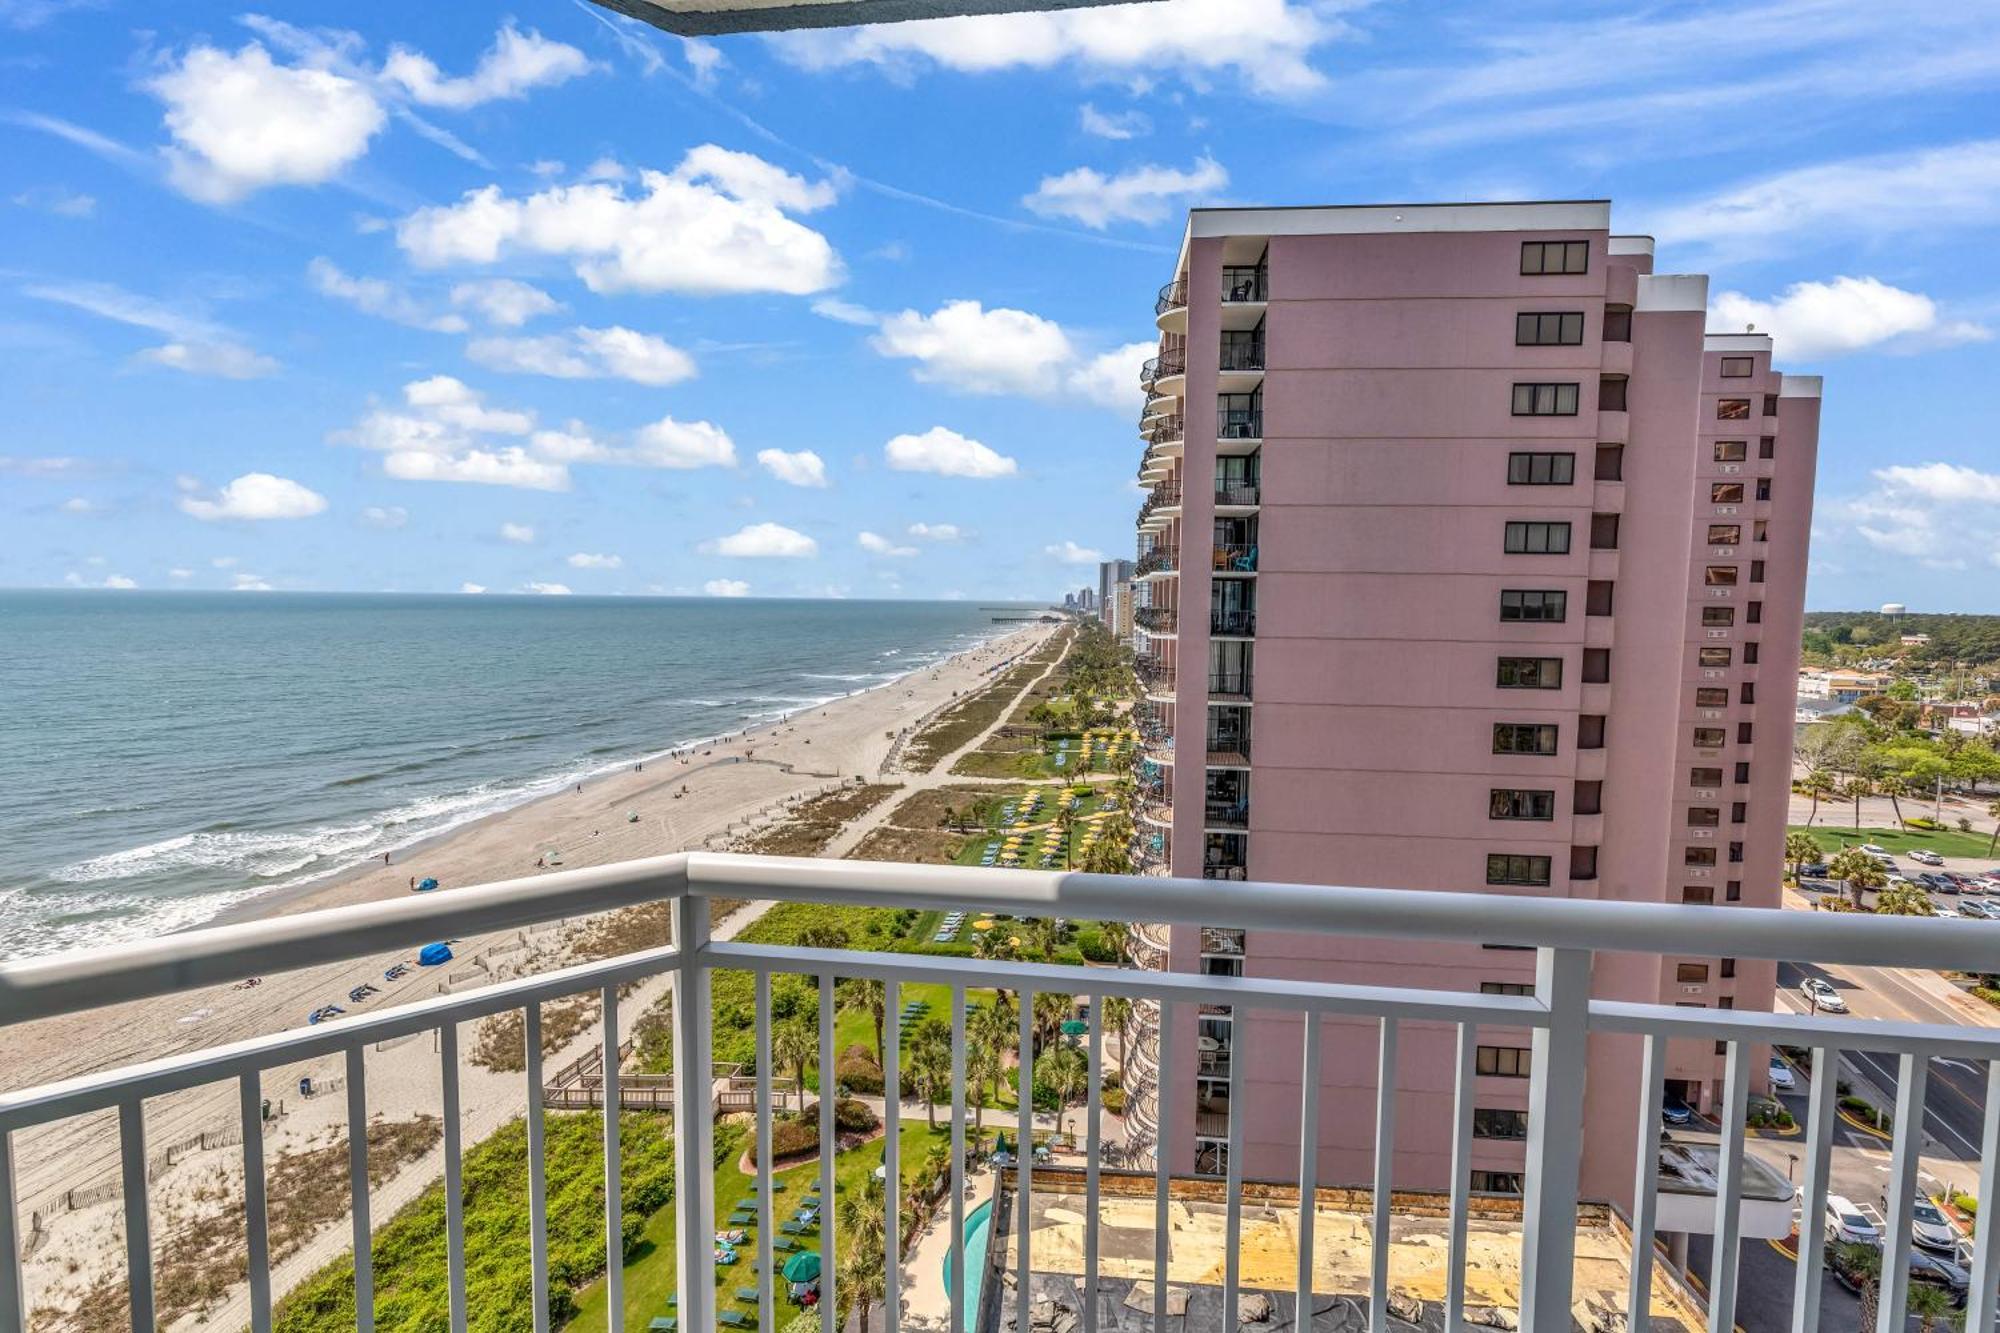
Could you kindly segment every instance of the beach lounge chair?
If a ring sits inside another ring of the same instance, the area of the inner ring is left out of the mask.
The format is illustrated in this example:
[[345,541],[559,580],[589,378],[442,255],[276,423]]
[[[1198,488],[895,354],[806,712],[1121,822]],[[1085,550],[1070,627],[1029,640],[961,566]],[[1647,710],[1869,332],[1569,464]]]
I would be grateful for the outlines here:
[[780,1229],[786,1236],[799,1236],[807,1229],[795,1220],[789,1220],[781,1224]]
[[659,1316],[652,1319],[648,1325],[648,1333],[677,1333],[678,1322],[676,1317],[668,1316]]
[[735,1201],[733,1207],[738,1210],[750,1211],[758,1208],[759,1200],[753,1196],[746,1196]]
[[732,1226],[744,1226],[753,1225],[756,1220],[756,1215],[753,1211],[738,1209],[730,1214],[728,1219]]
[[755,1317],[747,1313],[732,1309],[727,1309],[718,1313],[716,1317],[719,1324],[735,1328],[747,1328],[755,1326]]
[[755,1305],[760,1299],[760,1291],[754,1287],[739,1287],[735,1288],[733,1294],[736,1300]]
[[774,1238],[772,1244],[774,1252],[781,1253],[791,1253],[802,1248],[798,1241],[787,1235]]

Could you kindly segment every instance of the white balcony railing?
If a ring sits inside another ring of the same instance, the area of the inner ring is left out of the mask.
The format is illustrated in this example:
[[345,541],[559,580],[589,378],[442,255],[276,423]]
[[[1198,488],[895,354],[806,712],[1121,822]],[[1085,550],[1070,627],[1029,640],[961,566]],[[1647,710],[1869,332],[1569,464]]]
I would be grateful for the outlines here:
[[[671,980],[674,1068],[710,1068],[710,970],[737,969],[756,974],[756,1115],[763,1143],[771,1141],[771,978],[786,973],[818,977],[821,1050],[832,1050],[835,977],[885,981],[887,1120],[899,1121],[899,984],[940,983],[952,996],[950,1271],[965,1273],[966,989],[1001,984],[1019,994],[1025,1041],[1038,992],[1124,997],[1159,1005],[1165,1033],[1209,1005],[1302,1014],[1301,1125],[1318,1125],[1320,1024],[1329,1017],[1377,1021],[1384,1067],[1391,1067],[1403,1024],[1453,1024],[1458,1048],[1446,1306],[1454,1328],[1464,1307],[1476,1030],[1481,1024],[1533,1031],[1524,1181],[1520,1328],[1545,1333],[1570,1329],[1588,1035],[1615,1032],[1644,1038],[1630,1306],[1643,1328],[1655,1249],[1655,1142],[1669,1041],[1723,1041],[1728,1052],[1710,1296],[1711,1327],[1730,1329],[1736,1305],[1745,1105],[1753,1055],[1768,1042],[1812,1047],[1816,1074],[1802,1146],[1804,1218],[1824,1212],[1841,1051],[1891,1052],[1900,1060],[1893,1152],[1888,1166],[1883,1309],[1903,1310],[1929,1059],[1989,1061],[1980,1200],[2000,1199],[2000,1030],[1590,1000],[1595,954],[1662,954],[1971,970],[1991,969],[1994,942],[1962,922],[1258,883],[1234,884],[1225,895],[1201,881],[691,853],[193,932],[0,968],[0,1027],[230,982],[252,973],[317,964],[648,902],[671,903],[674,943],[394,1008],[0,1095],[0,1333],[25,1327],[15,1146],[23,1132],[74,1116],[118,1113],[131,1327],[155,1328],[154,1249],[147,1184],[146,1099],[221,1081],[240,1087],[252,1330],[270,1328],[271,1306],[260,1096],[262,1071],[315,1056],[346,1058],[357,1327],[373,1328],[364,1051],[372,1044],[412,1034],[436,1033],[445,1106],[444,1169],[451,1329],[465,1328],[466,1288],[458,1096],[457,1024],[525,1007],[528,1087],[540,1087],[539,1003],[596,988],[607,1055],[619,1049],[621,985],[655,975]],[[710,897],[1125,920],[1395,939],[1528,945],[1538,952],[1531,997],[718,942],[708,935]],[[686,1333],[714,1333],[712,1100],[702,1079],[674,1081],[679,1321]],[[540,1098],[527,1097],[533,1327],[547,1329],[548,1260]],[[1243,1182],[1242,1116],[1228,1118],[1223,1310],[1237,1309]],[[622,1328],[618,1118],[607,1116],[605,1201],[611,1329]],[[1397,1091],[1392,1079],[1378,1089],[1373,1236],[1389,1235]],[[1991,1328],[2000,1273],[2000,1227],[1981,1227],[1972,1265],[1970,1326]],[[1101,1031],[1087,1037],[1086,1217],[1099,1215]],[[1017,1171],[1016,1288],[1018,1327],[1030,1325],[1033,1170]],[[1793,1328],[1818,1327],[1821,1250],[1807,1242],[1797,1264]],[[900,1254],[898,1135],[885,1136],[887,1254]],[[771,1273],[772,1174],[762,1173],[756,1210],[759,1271]],[[1156,1104],[1158,1142],[1186,1141],[1174,1122],[1193,1111],[1165,1095]],[[1298,1284],[1310,1295],[1313,1207],[1300,1207]],[[1389,1245],[1372,1245],[1372,1308],[1386,1309]],[[897,1263],[886,1263],[885,1333],[903,1326]],[[1159,1042],[1157,1088],[1175,1088],[1176,1042]],[[822,1273],[822,1330],[834,1333],[836,1269]],[[1099,1248],[1093,1224],[1085,1236],[1085,1290],[1097,1289]],[[1033,1141],[1033,1107],[1023,1070],[1018,1141]],[[1301,1199],[1314,1197],[1316,1153],[1300,1152]],[[949,1328],[965,1329],[963,1283],[951,1282]],[[1240,1060],[1226,1077],[1228,1105],[1246,1104]],[[834,1141],[833,1097],[821,1098],[822,1142]],[[769,1283],[763,1285],[758,1328],[776,1328]],[[821,1191],[834,1198],[833,1154],[821,1154]],[[1165,1221],[1169,1154],[1159,1154],[1160,1218]],[[618,1060],[605,1060],[606,1102],[617,1099]],[[1156,1327],[1164,1327],[1165,1273],[1154,1282]],[[1095,1301],[1081,1302],[1082,1333],[1096,1333]],[[820,1248],[830,1247],[836,1218],[829,1207]]]

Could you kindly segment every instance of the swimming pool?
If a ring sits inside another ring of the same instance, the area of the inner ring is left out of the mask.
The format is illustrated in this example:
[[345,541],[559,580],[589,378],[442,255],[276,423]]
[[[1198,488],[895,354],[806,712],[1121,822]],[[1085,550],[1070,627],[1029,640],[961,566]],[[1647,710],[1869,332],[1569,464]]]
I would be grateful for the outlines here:
[[[967,1218],[964,1246],[967,1271],[963,1288],[963,1333],[974,1333],[977,1325],[990,1237],[992,1200],[980,1202]],[[953,1281],[950,1250],[946,1250],[942,1265],[943,1279],[948,1293]]]

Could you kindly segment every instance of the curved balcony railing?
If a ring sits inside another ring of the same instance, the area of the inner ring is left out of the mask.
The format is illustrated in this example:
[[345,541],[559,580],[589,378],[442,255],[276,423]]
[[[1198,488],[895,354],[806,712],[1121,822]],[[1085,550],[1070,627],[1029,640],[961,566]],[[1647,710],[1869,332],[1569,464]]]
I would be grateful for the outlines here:
[[1142,426],[1142,437],[1149,446],[1180,442],[1184,436],[1184,416],[1178,412],[1153,418]]
[[1211,635],[1227,637],[1253,637],[1256,631],[1256,614],[1254,610],[1244,611],[1212,611],[1209,623]]
[[1135,660],[1135,672],[1144,690],[1149,693],[1164,693],[1172,691],[1175,681],[1175,670],[1172,664],[1147,655]]
[[1170,952],[1170,927],[1156,923],[1132,923],[1131,938],[1135,941],[1141,941],[1147,946],[1161,953]]
[[1182,503],[1183,496],[1182,485],[1178,482],[1162,482],[1152,488],[1140,508],[1138,518],[1142,523],[1158,509],[1166,507],[1176,507]]
[[1150,392],[1160,379],[1186,374],[1186,354],[1184,348],[1166,351],[1144,363],[1140,378],[1141,385]]
[[1175,631],[1177,614],[1176,609],[1171,607],[1146,607],[1134,611],[1134,622],[1148,632],[1169,633]]
[[1135,565],[1135,572],[1140,575],[1173,571],[1177,568],[1178,548],[1173,546],[1157,546],[1140,555]]
[[1188,286],[1186,278],[1178,278],[1159,289],[1155,310],[1156,316],[1165,314],[1171,310],[1185,308],[1188,303]]
[[1154,394],[1149,396],[1142,408],[1138,418],[1139,427],[1144,430],[1153,422],[1170,412],[1178,400],[1176,396]]
[[1214,504],[1218,506],[1255,506],[1260,504],[1260,486],[1256,484],[1227,483],[1217,482],[1214,493]]
[[1141,819],[1157,825],[1171,827],[1173,818],[1172,805],[1168,800],[1150,800],[1140,802],[1138,812]]

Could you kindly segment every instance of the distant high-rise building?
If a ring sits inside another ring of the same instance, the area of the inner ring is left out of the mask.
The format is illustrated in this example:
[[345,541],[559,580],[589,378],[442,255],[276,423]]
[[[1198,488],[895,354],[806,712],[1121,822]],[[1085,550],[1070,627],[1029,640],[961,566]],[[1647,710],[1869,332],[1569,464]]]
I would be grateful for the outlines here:
[[[1778,906],[1821,381],[1776,372],[1767,335],[1705,335],[1707,278],[1655,274],[1651,238],[1613,235],[1605,202],[1557,203],[1203,210],[1192,213],[1176,272],[1156,304],[1160,355],[1147,366],[1136,623],[1143,692],[1139,854],[1146,870],[1223,881],[1246,879],[1713,905]],[[1169,1032],[1146,1002],[1126,1071],[1134,1133],[1159,1133],[1174,1170],[1223,1171],[1234,1128],[1249,1177],[1281,1177],[1298,1167],[1299,1016],[1182,1005]],[[1498,945],[1414,948],[1304,934],[1141,925],[1134,945],[1146,966],[1208,973],[1519,993],[1534,985],[1534,955]],[[1395,1184],[1440,1189],[1450,1182],[1454,1034],[1420,1026],[1402,1035]],[[1377,1033],[1373,1025],[1325,1022],[1318,1136],[1321,1181],[1370,1179]],[[1774,966],[1720,957],[1599,956],[1592,989],[1600,999],[1769,1010]],[[1641,1065],[1637,1038],[1593,1036],[1583,1186],[1597,1198],[1630,1196]],[[1508,1191],[1522,1180],[1529,1034],[1479,1034],[1473,1161],[1477,1189]],[[1717,1104],[1722,1063],[1712,1043],[1673,1042],[1658,1073],[1668,1097],[1705,1110]],[[1158,1050],[1180,1050],[1171,1086],[1158,1086]],[[1240,1060],[1245,1104],[1230,1104],[1230,1074]]]
[[1102,562],[1099,567],[1098,604],[1100,615],[1105,619],[1107,626],[1116,627],[1111,625],[1112,591],[1119,582],[1130,580],[1133,572],[1133,560],[1120,558]]

